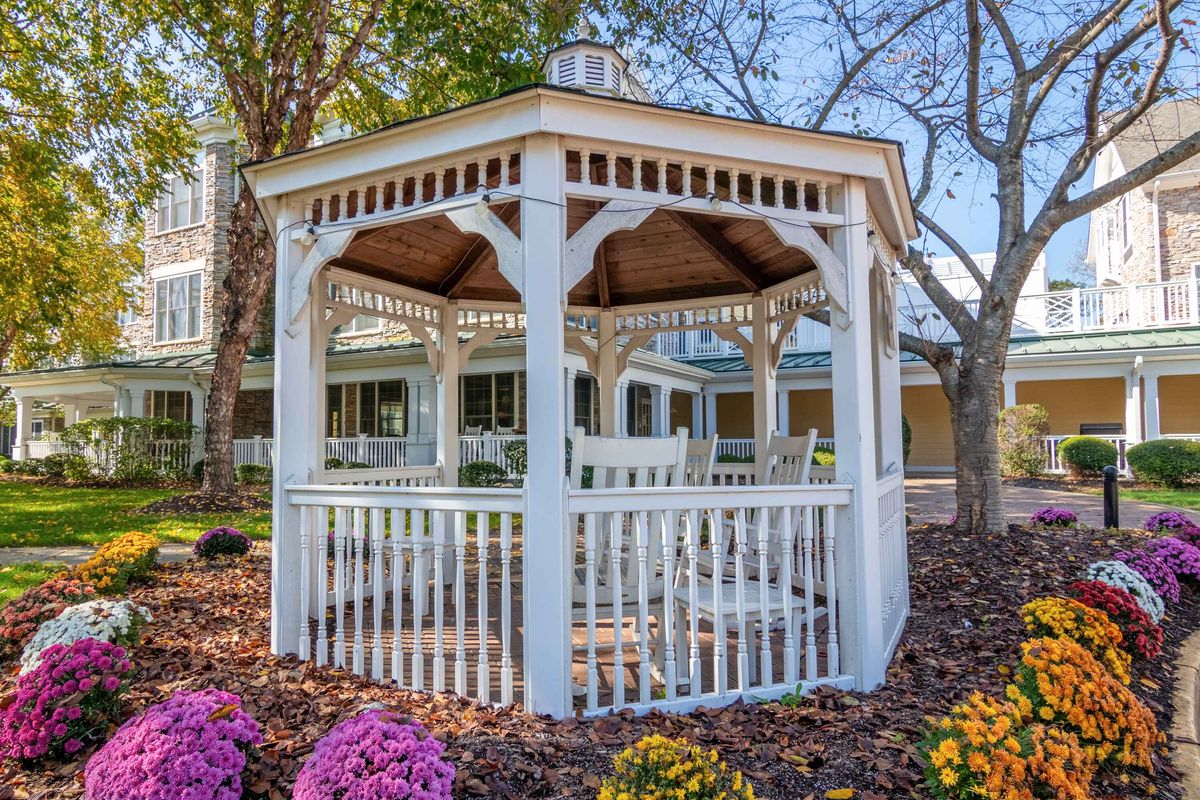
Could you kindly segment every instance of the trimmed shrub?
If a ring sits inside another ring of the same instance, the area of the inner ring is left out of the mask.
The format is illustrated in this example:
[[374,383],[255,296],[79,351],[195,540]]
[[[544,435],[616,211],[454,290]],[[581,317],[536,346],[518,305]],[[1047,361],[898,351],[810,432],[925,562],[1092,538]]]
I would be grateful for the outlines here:
[[744,780],[741,772],[729,768],[715,751],[693,744],[682,738],[673,739],[660,735],[651,735],[643,738],[614,758],[614,774],[604,780],[599,793],[599,800],[623,800],[628,797],[643,800],[671,800],[682,797],[692,800],[753,800],[755,795],[749,782]]
[[1103,439],[1091,436],[1072,436],[1062,441],[1058,447],[1058,455],[1060,460],[1068,469],[1071,474],[1077,476],[1093,476],[1102,474],[1105,466],[1116,465],[1118,458],[1118,452],[1115,445]]
[[999,452],[1001,471],[1005,476],[1036,476],[1042,474],[1044,463],[1043,440],[1049,431],[1049,414],[1045,408],[1036,404],[1023,404],[1002,408],[999,417]]
[[1200,441],[1159,439],[1138,444],[1126,450],[1126,458],[1135,477],[1139,480],[1174,488],[1178,488],[1189,482],[1200,480]]
[[271,483],[272,479],[272,468],[268,465],[246,463],[235,466],[235,478],[238,483],[251,484],[264,484]]
[[191,472],[191,476],[194,481],[199,482],[203,482],[203,477],[205,461],[202,457],[192,465]]
[[1045,637],[1027,641],[1021,644],[1022,657],[1014,673],[1014,680],[1006,689],[1006,698],[1017,706],[1023,716],[1058,726],[1077,735],[1085,748],[1093,752],[1097,764],[1152,769],[1152,749],[1165,739],[1158,731],[1155,717],[1124,684],[1112,677],[1101,663],[1073,639]]
[[1171,566],[1152,552],[1144,550],[1120,551],[1113,554],[1113,559],[1127,564],[1142,576],[1165,602],[1178,603],[1180,599],[1180,587],[1176,575]]
[[328,800],[333,797],[348,800],[405,800],[410,797],[431,800],[450,799],[455,771],[453,765],[442,759],[446,745],[432,737],[418,722],[392,712],[376,710],[369,711],[342,722],[316,743],[313,754],[300,770],[292,795],[294,800]]
[[150,612],[128,600],[97,599],[68,607],[53,619],[42,623],[24,649],[21,658],[21,674],[27,673],[38,666],[49,648],[55,645],[67,646],[84,639],[92,639],[128,647],[140,643],[142,627],[153,620]]
[[[754,463],[755,459],[753,455],[741,456],[731,453],[725,453],[717,455],[716,463]],[[816,459],[814,454],[814,463],[819,463]]]
[[1085,798],[1096,769],[1075,734],[1038,723],[1026,725],[1016,704],[975,693],[935,724],[918,746],[927,763],[925,768],[926,784],[938,799],[983,797],[1028,798],[1038,797]]
[[259,726],[240,706],[241,701],[238,696],[211,688],[200,691],[178,691],[169,699],[128,720],[87,763],[85,774],[85,800],[162,800],[166,798],[185,797],[197,800],[239,800],[244,796],[243,777],[250,756],[262,742]]
[[[514,439],[504,445],[503,451],[505,459],[512,473],[520,480],[524,478],[527,473],[528,455],[527,439]],[[565,439],[565,455],[566,471],[568,475],[571,467],[572,442],[569,437]]]
[[85,479],[92,474],[86,458],[80,455],[69,453],[53,453],[42,459],[42,468],[43,474],[49,477],[62,478],[66,477],[75,480]]
[[905,465],[909,459],[913,435],[911,426],[906,417],[902,414],[901,418],[903,462]]
[[0,454],[0,474],[8,474],[14,472],[14,462],[10,457]]
[[[834,451],[823,447],[815,447],[813,454],[812,463],[821,466],[835,466],[835,456]],[[753,456],[748,461],[753,462]]]
[[12,472],[19,475],[35,477],[45,476],[45,471],[42,459],[21,459],[23,460],[14,461],[12,467]]
[[0,756],[29,761],[48,756],[71,755],[79,751],[86,742],[102,736],[119,714],[120,700],[131,665],[123,647],[92,639],[82,639],[68,646],[54,645],[42,654],[42,661],[37,668],[18,677],[15,695],[0,715]]
[[88,583],[63,575],[49,580],[36,587],[32,587],[0,609],[0,662],[5,662],[17,656],[34,635],[41,624],[55,618],[68,607],[93,599],[96,595],[96,588]]
[[496,487],[504,484],[507,479],[507,474],[501,466],[490,461],[484,460],[477,460],[466,464],[460,467],[458,473],[459,485],[465,487]]
[[115,480],[130,483],[151,482],[163,476],[169,463],[182,461],[190,451],[196,427],[189,422],[153,417],[112,417],[83,420],[67,427],[61,434],[61,441],[71,453],[84,457],[94,472],[109,476]]
[[1068,591],[1083,604],[1102,611],[1122,630],[1122,646],[1132,655],[1145,659],[1157,658],[1161,651],[1163,636],[1162,630],[1139,605],[1135,597],[1125,590],[1100,581],[1078,581],[1068,586]]
[[151,535],[134,531],[125,534],[116,539],[101,545],[89,560],[76,567],[72,574],[76,578],[92,583],[101,594],[122,594],[129,581],[138,579],[150,573],[157,561],[159,540]]
[[203,558],[212,558],[222,555],[242,556],[249,552],[252,547],[252,543],[248,536],[236,528],[221,526],[206,531],[196,542],[193,548],[194,555]]

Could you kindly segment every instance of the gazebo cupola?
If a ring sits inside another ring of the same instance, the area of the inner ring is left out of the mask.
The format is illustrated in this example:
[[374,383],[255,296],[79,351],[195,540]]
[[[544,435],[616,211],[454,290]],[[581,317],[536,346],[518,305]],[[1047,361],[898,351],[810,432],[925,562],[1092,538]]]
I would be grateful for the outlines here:
[[651,98],[632,71],[629,60],[613,46],[590,39],[590,23],[584,17],[577,26],[577,37],[575,41],[552,50],[547,55],[542,66],[549,82],[560,87],[585,91],[593,94],[627,98],[649,103]]

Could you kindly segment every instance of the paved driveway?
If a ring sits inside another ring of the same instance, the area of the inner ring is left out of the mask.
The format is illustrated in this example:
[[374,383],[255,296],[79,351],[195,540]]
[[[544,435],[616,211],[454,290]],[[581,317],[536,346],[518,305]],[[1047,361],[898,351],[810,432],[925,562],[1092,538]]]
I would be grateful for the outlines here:
[[[1004,492],[1006,515],[1013,522],[1025,522],[1037,508],[1052,506],[1066,508],[1076,513],[1083,524],[1098,527],[1103,525],[1103,507],[1102,496],[1046,489],[1006,486]],[[955,512],[955,483],[952,477],[909,477],[905,482],[907,510],[915,523],[946,523]],[[1196,514],[1187,510],[1125,499],[1119,502],[1119,515],[1121,524],[1126,527],[1137,527],[1149,516],[1160,511],[1181,510],[1196,518]]]

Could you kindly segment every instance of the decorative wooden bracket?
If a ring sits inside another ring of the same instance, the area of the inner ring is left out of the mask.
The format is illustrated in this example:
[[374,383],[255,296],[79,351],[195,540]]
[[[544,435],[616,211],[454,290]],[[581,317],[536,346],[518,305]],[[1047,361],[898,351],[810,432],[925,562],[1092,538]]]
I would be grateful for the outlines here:
[[789,333],[794,327],[801,312],[795,311],[782,316],[779,320],[780,324],[774,334],[771,346],[771,368],[773,373],[777,370],[781,361],[783,347]]
[[489,344],[497,339],[501,332],[500,330],[494,330],[484,329],[476,331],[472,337],[459,345],[459,363],[460,369],[467,363],[472,353],[480,347]]
[[441,368],[441,354],[429,329],[424,325],[413,322],[406,322],[405,326],[411,334],[423,344],[434,376],[440,380]]
[[301,311],[309,298],[314,276],[325,264],[343,253],[354,235],[353,230],[322,233],[293,273],[289,277],[287,315],[290,329],[295,327]]
[[445,216],[463,232],[479,234],[488,240],[496,251],[500,273],[515,289],[523,295],[523,280],[521,246],[520,238],[494,213],[489,209],[481,213],[476,205],[447,211]]
[[884,344],[885,355],[890,358],[895,356],[898,350],[897,333],[897,323],[894,292],[895,287],[890,273],[880,260],[876,259],[874,265],[873,270],[880,299],[880,312],[883,317],[885,339]]
[[325,317],[322,333],[323,338],[328,338],[332,333],[334,329],[341,325],[347,324],[355,318],[356,312],[352,309],[344,307],[340,307],[331,310],[329,314]]
[[630,333],[628,342],[622,347],[616,358],[616,377],[618,378],[626,371],[630,357],[634,352],[648,343],[656,333],[649,332]]
[[565,346],[580,355],[584,360],[588,370],[593,376],[598,376],[598,353],[589,346],[584,340],[584,334],[581,332],[567,332],[565,335]]
[[596,249],[607,236],[617,231],[635,229],[655,210],[642,203],[626,200],[611,200],[570,237],[566,244],[565,259],[565,290],[569,291],[592,270]]
[[738,346],[740,349],[744,360],[748,366],[753,367],[752,356],[753,358],[753,343],[736,328],[713,328],[713,333],[722,339]]
[[785,245],[802,250],[811,257],[821,273],[822,283],[827,295],[840,313],[834,315],[843,329],[847,328],[850,323],[849,285],[846,265],[836,255],[807,222],[788,221],[784,222],[767,218],[766,223]]

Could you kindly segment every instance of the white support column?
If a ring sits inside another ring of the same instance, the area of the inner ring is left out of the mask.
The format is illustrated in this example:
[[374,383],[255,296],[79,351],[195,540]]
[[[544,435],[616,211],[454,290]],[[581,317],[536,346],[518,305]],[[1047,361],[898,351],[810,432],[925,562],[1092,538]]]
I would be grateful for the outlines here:
[[[877,477],[881,478],[892,470],[904,470],[900,366],[897,324],[886,324],[884,315],[897,308],[894,284],[889,276],[884,282],[874,281],[872,288],[876,290],[876,302],[872,306],[869,317],[872,328],[872,337],[876,378],[875,409],[878,428]],[[886,299],[878,295],[886,291],[889,295]]]
[[198,386],[190,390],[191,398],[191,422],[194,426],[193,443],[191,455],[191,461],[194,463],[203,457],[204,430],[206,391]]
[[1161,438],[1161,427],[1159,397],[1158,375],[1152,374],[1143,375],[1144,385],[1144,391],[1145,423],[1144,436],[1147,441]]
[[78,406],[74,403],[63,402],[62,407],[64,424],[64,428],[68,427],[78,421],[79,415]]
[[123,390],[119,387],[114,387],[113,394],[112,408],[114,417],[118,417],[122,416]]
[[691,393],[691,438],[696,439],[706,438],[708,434],[705,431],[703,411],[703,395],[699,392]]
[[618,380],[616,384],[615,399],[616,422],[614,436],[630,436],[628,421],[629,413],[629,382]]
[[[276,655],[298,652],[300,624],[305,617],[300,601],[302,555],[300,545],[300,510],[287,502],[285,486],[314,483],[323,465],[323,422],[320,411],[325,392],[324,363],[327,332],[322,325],[321,305],[311,300],[311,291],[305,291],[294,324],[289,309],[289,286],[301,266],[305,253],[298,241],[282,236],[277,251],[273,416],[274,448],[272,535],[272,587],[271,650]],[[281,204],[276,229],[283,230],[303,216],[299,202]],[[307,290],[317,274],[312,272]]]
[[1142,406],[1140,374],[1135,372],[1125,376],[1125,433],[1127,445],[1132,445],[1143,441],[1142,414]]
[[672,432],[670,424],[670,406],[671,388],[663,386],[651,386],[652,416],[652,436],[666,436]]
[[706,387],[702,392],[704,408],[704,437],[707,438],[717,435],[717,393],[711,391]]
[[564,194],[565,168],[560,138],[547,133],[527,136],[521,160],[523,192],[521,203],[523,284],[526,319],[526,348],[528,391],[528,465],[523,516],[526,656],[525,665],[526,708],[563,719],[571,713],[571,664],[572,658],[570,577],[573,542],[566,534],[566,510],[564,431],[564,344],[566,215]]
[[565,435],[569,436],[573,433],[575,417],[574,410],[574,404],[576,388],[577,370],[567,367],[565,371],[564,394],[564,420],[565,426],[564,431]]
[[772,432],[776,430],[778,425],[775,370],[771,342],[771,325],[769,320],[766,299],[760,294],[756,294],[752,301],[752,356],[755,452],[756,472],[761,475],[765,467],[765,460]]
[[777,389],[777,430],[781,436],[790,436],[790,410],[789,401],[790,391],[787,389]]
[[1017,379],[1005,377],[1003,380],[1003,407],[1009,407],[1017,405]]
[[28,444],[32,437],[32,427],[34,407],[34,398],[26,396],[16,396],[16,417],[15,421],[16,437],[13,448],[13,460],[22,460],[28,458]]
[[437,432],[436,461],[442,465],[442,486],[457,487],[459,460],[459,350],[457,316],[457,304],[449,300],[442,309],[438,343],[440,358],[440,371],[437,376],[437,401],[436,408]]
[[597,382],[600,395],[600,412],[599,429],[602,436],[610,437],[617,435],[617,431],[623,427],[620,416],[622,405],[617,394],[618,390],[617,373],[617,346],[615,316],[611,309],[602,309],[598,316],[598,369]]
[[131,410],[132,406],[130,393],[128,389],[121,388],[117,390],[117,409],[116,416],[125,417],[131,416]]
[[128,390],[129,403],[127,416],[141,418],[145,416],[146,391],[144,388],[136,387]]
[[436,415],[437,389],[435,381],[432,376],[406,379],[406,406],[406,465],[430,465],[436,462],[437,414]]
[[[839,611],[841,617],[842,671],[856,676],[856,688],[867,691],[883,683],[886,667],[884,662],[882,577],[876,480],[875,422],[870,314],[870,258],[866,229],[849,225],[834,232],[834,250],[847,267],[849,316],[834,312],[831,328],[832,384],[837,481],[854,485],[849,508],[840,508],[836,516]],[[843,212],[848,220],[867,219],[865,182],[859,177],[847,180]]]

